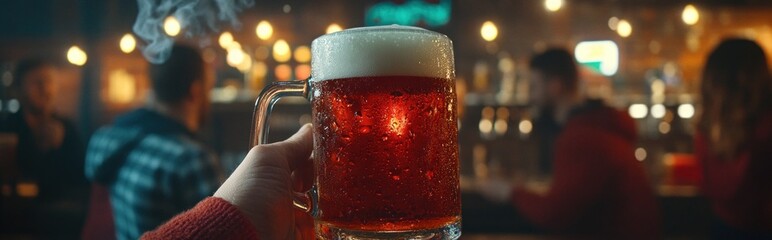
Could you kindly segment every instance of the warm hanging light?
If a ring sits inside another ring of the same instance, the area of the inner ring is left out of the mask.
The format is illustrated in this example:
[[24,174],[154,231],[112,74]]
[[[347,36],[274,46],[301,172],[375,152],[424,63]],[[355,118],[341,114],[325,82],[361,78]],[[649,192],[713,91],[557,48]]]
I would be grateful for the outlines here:
[[179,34],[181,30],[181,25],[177,18],[173,16],[168,16],[164,21],[163,25],[165,33],[170,36],[173,37]]
[[127,54],[132,52],[136,47],[136,40],[132,34],[128,33],[124,35],[123,35],[119,42],[119,46],[122,52],[127,53]]
[[480,32],[480,33],[483,39],[488,42],[493,41],[497,38],[498,34],[498,29],[496,25],[491,21],[486,21],[486,23],[485,21],[481,27]]
[[666,114],[667,111],[665,106],[662,104],[655,104],[651,106],[650,112],[651,116],[657,119],[659,119],[663,118]]
[[234,67],[236,68],[240,71],[244,73],[245,73],[251,69],[252,65],[252,60],[250,56],[242,51],[242,53],[244,57],[242,61],[236,66]]
[[682,14],[682,21],[688,25],[692,25],[696,24],[699,20],[699,12],[695,6],[691,4],[689,4],[684,7]]
[[616,30],[619,35],[624,38],[629,37],[631,34],[633,29],[632,28],[631,24],[626,20],[623,19],[618,21],[617,28]]
[[521,133],[526,134],[532,133],[531,132],[533,128],[533,125],[531,121],[527,119],[524,119],[520,121],[518,125],[518,129]]
[[646,117],[648,113],[648,107],[644,104],[631,104],[628,109],[628,113],[632,118],[637,119],[641,119]]
[[309,47],[304,45],[303,45],[296,48],[293,55],[294,55],[294,59],[299,63],[306,63],[310,61],[311,57],[311,52]]
[[260,21],[256,27],[255,31],[258,38],[262,40],[267,40],[271,38],[273,34],[273,28],[271,24],[267,21],[263,20],[264,21]]
[[693,117],[695,113],[695,109],[693,105],[688,103],[687,104],[683,104],[678,107],[677,112],[679,116],[680,117],[684,119],[689,119]]
[[232,45],[227,51],[226,60],[229,66],[236,67],[242,64],[242,63],[247,57],[243,50],[239,47],[236,47]]
[[228,49],[234,42],[234,38],[232,34],[230,32],[226,31],[222,33],[218,39],[218,42],[220,46],[224,49]]
[[274,42],[273,49],[273,58],[278,62],[286,62],[290,60],[291,58],[291,50],[289,45],[285,40],[281,39],[278,39],[275,44]]
[[335,23],[331,23],[326,29],[326,34],[328,34],[340,31],[342,30],[342,27],[339,25]]
[[67,58],[70,63],[77,66],[83,66],[87,61],[87,54],[81,48],[76,45],[73,45],[68,49],[67,54]]
[[563,4],[563,0],[545,0],[545,7],[548,11],[553,12],[560,10]]
[[645,148],[640,147],[635,150],[634,155],[636,159],[636,160],[640,161],[644,161],[645,160],[647,156],[647,152],[645,149]]

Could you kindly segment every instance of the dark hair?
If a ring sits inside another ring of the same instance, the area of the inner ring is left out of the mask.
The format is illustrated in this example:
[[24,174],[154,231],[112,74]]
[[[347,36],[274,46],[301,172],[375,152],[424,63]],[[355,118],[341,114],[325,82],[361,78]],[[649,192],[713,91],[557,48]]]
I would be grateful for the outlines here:
[[168,60],[160,64],[150,64],[150,76],[155,96],[159,101],[166,103],[175,104],[180,102],[188,96],[191,86],[193,82],[202,80],[204,76],[204,62],[202,57],[198,50],[192,47],[175,44],[172,49]]
[[567,50],[560,48],[552,48],[535,55],[531,58],[530,65],[530,69],[539,71],[548,79],[556,78],[568,88],[571,89],[576,89],[578,80],[578,71],[572,55]]
[[57,65],[54,62],[46,58],[42,57],[34,57],[30,58],[24,59],[18,62],[14,70],[13,75],[13,81],[11,86],[17,88],[21,87],[24,80],[27,75],[32,72],[41,68],[46,67],[53,67]]
[[745,142],[752,133],[763,115],[768,113],[772,104],[772,79],[764,52],[758,44],[750,40],[736,38],[723,40],[710,54],[704,66],[701,86],[702,106],[697,128],[707,137],[712,152],[722,157],[729,158],[738,153]]

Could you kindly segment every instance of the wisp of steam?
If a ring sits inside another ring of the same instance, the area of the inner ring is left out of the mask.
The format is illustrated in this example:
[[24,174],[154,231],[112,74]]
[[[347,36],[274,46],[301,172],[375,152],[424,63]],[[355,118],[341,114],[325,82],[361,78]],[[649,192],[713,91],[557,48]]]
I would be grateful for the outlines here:
[[217,32],[220,24],[226,23],[238,28],[240,24],[236,15],[244,9],[254,5],[254,0],[137,0],[139,12],[132,29],[136,35],[146,42],[146,46],[142,50],[143,54],[147,60],[153,63],[163,63],[169,56],[174,39],[166,35],[163,29],[163,21],[169,16],[174,16],[180,23],[184,37],[191,38]]

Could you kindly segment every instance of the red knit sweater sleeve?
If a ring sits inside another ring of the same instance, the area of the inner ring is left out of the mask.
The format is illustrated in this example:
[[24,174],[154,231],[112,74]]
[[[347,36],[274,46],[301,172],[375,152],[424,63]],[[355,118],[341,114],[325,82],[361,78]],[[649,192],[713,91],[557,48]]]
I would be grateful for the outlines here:
[[235,206],[220,198],[213,197],[209,197],[197,204],[194,208],[176,216],[156,229],[145,233],[141,238],[146,240],[161,239],[257,239],[258,235],[250,220]]

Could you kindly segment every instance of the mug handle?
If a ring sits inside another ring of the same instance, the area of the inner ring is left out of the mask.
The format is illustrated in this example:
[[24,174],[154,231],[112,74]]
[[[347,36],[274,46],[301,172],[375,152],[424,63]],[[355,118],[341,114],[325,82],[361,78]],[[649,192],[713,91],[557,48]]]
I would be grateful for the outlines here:
[[[278,82],[273,82],[262,90],[255,103],[253,115],[250,143],[250,148],[265,143],[266,141],[269,129],[268,120],[274,105],[281,97],[303,97],[309,100],[310,85],[311,79],[301,80]],[[305,193],[293,192],[293,205],[307,213],[313,213],[315,206],[315,190],[312,186],[311,190]]]

